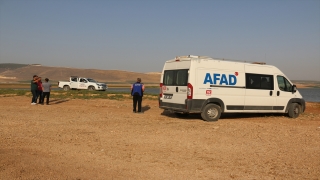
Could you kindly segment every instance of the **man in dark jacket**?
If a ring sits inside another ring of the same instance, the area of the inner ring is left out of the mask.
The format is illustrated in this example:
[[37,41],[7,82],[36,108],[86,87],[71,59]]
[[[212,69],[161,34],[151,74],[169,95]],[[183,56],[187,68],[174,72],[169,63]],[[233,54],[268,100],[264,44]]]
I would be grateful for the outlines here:
[[37,95],[38,83],[37,85],[38,81],[38,77],[39,76],[35,75],[33,76],[33,80],[31,80],[31,86],[32,100],[31,105],[36,105],[37,103],[36,104],[37,100]]
[[[134,113],[138,112],[139,113],[144,113],[141,111],[141,107],[142,101],[143,93],[145,89],[144,85],[141,82],[141,78],[137,78],[137,82],[131,85],[131,94],[133,97],[133,111]],[[138,111],[136,111],[136,107],[138,103]]]

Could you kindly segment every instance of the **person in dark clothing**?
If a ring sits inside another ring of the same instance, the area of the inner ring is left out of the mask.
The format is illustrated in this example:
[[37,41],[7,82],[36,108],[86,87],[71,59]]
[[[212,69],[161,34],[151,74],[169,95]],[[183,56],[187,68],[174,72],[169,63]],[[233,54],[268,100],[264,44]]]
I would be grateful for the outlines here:
[[[141,107],[142,101],[143,93],[145,89],[144,85],[141,82],[141,78],[137,78],[137,82],[131,85],[131,94],[133,97],[133,111],[134,113],[138,112],[139,113],[144,113],[141,111]],[[135,110],[137,110],[136,107],[138,103],[138,111]]]
[[46,104],[49,105],[49,101],[51,88],[51,83],[50,83],[48,78],[45,78],[45,82],[43,84],[42,82],[43,92],[42,101],[40,102],[44,103],[44,99],[46,98]]
[[37,83],[38,81],[38,77],[39,76],[35,75],[33,76],[33,80],[31,80],[31,86],[32,100],[31,105],[36,105],[37,103],[36,104],[37,98],[37,91],[38,87]]

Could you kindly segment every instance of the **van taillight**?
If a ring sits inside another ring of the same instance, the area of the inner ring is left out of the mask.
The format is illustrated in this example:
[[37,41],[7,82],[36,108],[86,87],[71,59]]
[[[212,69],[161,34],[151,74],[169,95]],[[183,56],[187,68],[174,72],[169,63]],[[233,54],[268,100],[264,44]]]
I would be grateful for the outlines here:
[[192,99],[193,97],[193,88],[192,84],[188,83],[187,88],[187,99]]
[[162,92],[163,83],[160,83],[160,96],[159,94],[160,98],[162,98],[163,90]]

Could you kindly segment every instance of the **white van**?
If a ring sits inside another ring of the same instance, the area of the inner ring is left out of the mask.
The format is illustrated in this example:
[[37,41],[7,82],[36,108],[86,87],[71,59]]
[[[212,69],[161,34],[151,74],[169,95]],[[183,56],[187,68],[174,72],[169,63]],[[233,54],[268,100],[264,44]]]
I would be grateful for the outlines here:
[[217,121],[222,113],[287,113],[289,117],[294,118],[298,117],[300,113],[305,112],[305,102],[295,85],[276,67],[262,63],[253,63],[216,59],[204,56],[196,56],[190,55],[188,56],[181,56],[171,60],[166,61],[161,75],[159,103],[160,108],[173,111],[178,115],[186,115],[190,113],[201,113],[201,117],[207,121]]

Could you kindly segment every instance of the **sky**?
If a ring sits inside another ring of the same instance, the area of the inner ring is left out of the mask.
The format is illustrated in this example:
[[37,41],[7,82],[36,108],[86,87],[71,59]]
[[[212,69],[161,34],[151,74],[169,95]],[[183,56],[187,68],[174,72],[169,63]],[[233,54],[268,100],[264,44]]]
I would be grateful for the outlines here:
[[0,63],[41,64],[45,66],[71,67],[76,68],[113,70],[121,70],[137,72],[161,72],[165,61],[169,60],[182,55],[197,55],[238,60],[266,62],[268,64],[276,66],[292,80],[315,80],[320,81],[320,0],[0,0]]

